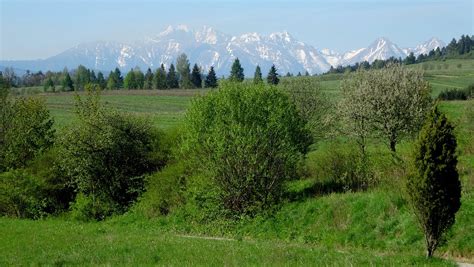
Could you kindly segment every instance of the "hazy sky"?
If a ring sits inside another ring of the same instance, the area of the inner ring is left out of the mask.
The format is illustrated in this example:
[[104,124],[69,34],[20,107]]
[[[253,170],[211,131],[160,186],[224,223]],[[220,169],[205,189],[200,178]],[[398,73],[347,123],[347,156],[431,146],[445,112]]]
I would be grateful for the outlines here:
[[286,30],[299,40],[320,48],[330,48],[340,52],[366,46],[378,37],[385,36],[402,47],[414,46],[432,37],[438,37],[447,42],[454,37],[458,38],[462,34],[474,34],[474,0],[447,0],[443,1],[423,0],[406,0],[322,1],[298,0],[294,1],[272,0],[202,0],[149,1],[75,0],[0,0],[1,22],[0,59],[33,59],[49,57],[63,51],[80,43],[101,40],[112,40],[130,42],[161,32],[169,25],[186,24],[193,28],[209,25],[223,32],[234,35],[252,31],[264,34]]

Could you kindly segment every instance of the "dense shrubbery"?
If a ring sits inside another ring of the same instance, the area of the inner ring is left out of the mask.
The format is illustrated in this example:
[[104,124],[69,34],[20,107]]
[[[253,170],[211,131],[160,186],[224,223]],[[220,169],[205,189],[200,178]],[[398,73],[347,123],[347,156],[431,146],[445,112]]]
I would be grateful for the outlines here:
[[228,210],[238,213],[251,213],[277,202],[281,196],[283,182],[295,177],[297,164],[301,157],[306,151],[311,140],[304,120],[300,115],[285,93],[276,88],[261,84],[257,85],[232,83],[226,83],[221,86],[220,90],[195,100],[188,111],[186,118],[186,129],[184,149],[193,162],[209,175],[213,184],[218,188],[223,207]]
[[474,97],[474,84],[471,85],[463,89],[453,88],[455,89],[446,89],[441,92],[438,96],[438,99],[443,100],[466,100]]
[[91,90],[89,95],[84,98],[77,96],[77,111],[80,121],[77,125],[66,131],[60,140],[60,164],[61,168],[81,194],[80,202],[73,205],[77,214],[81,208],[92,209],[83,211],[87,214],[93,214],[96,219],[102,218],[112,213],[125,211],[137,198],[144,189],[144,175],[163,167],[168,157],[168,151],[162,148],[163,134],[153,129],[148,121],[142,118],[106,109],[100,104],[98,92]]

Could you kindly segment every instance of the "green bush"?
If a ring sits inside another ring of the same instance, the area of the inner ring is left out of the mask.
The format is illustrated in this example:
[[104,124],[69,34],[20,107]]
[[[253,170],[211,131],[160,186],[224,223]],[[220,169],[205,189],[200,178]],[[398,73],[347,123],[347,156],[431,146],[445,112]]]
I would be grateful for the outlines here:
[[313,187],[314,193],[320,193],[343,192],[364,190],[376,183],[369,160],[361,156],[355,145],[334,142],[334,143],[324,145],[314,152],[309,155],[307,161],[307,174],[308,178],[314,181]]
[[39,218],[44,216],[45,214],[43,210],[45,203],[43,196],[41,180],[40,181],[24,170],[13,170],[15,171],[5,172],[0,174],[0,215],[21,218]]
[[183,153],[184,157],[194,162],[195,166],[209,174],[212,185],[218,188],[222,206],[226,209],[235,213],[253,213],[266,207],[278,201],[282,194],[282,185],[287,179],[295,178],[297,164],[301,157],[306,152],[311,140],[309,132],[306,127],[306,122],[298,112],[295,106],[284,92],[277,88],[263,85],[256,85],[243,83],[223,83],[217,92],[212,92],[203,97],[195,99],[188,111],[185,120],[185,139],[183,145]]
[[13,100],[5,96],[0,102],[1,107],[0,122],[0,172],[10,169],[26,167],[27,163],[52,146],[54,139],[53,121],[43,100],[31,97],[27,98],[23,97],[17,98]]
[[76,196],[75,200],[71,206],[71,218],[79,221],[102,220],[111,215],[119,208],[106,197],[87,195],[80,193]]
[[453,88],[455,89],[446,89],[441,92],[438,96],[438,99],[443,100],[466,100],[474,97],[474,84],[471,85],[463,89]]
[[[166,164],[169,152],[169,148],[164,147],[164,136],[160,131],[153,129],[150,122],[144,118],[107,109],[101,104],[98,91],[93,91],[89,88],[89,94],[84,98],[77,96],[76,103],[79,123],[66,131],[60,140],[60,165],[62,170],[71,180],[79,192],[88,198],[100,199],[102,203],[112,203],[114,212],[122,213],[134,202],[144,189],[144,179],[145,175],[156,171]],[[101,218],[109,214],[108,208],[106,214],[94,216],[94,218]]]

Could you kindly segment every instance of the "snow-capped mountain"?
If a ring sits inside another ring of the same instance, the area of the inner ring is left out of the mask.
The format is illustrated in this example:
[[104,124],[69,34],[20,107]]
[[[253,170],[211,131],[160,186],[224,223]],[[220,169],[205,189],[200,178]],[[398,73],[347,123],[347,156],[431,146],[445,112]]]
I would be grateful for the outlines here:
[[20,69],[35,71],[40,70],[49,70],[58,71],[66,67],[70,69],[76,68],[80,64],[95,70],[109,71],[117,67],[126,72],[137,66],[144,70],[149,67],[156,68],[163,63],[167,67],[174,62],[179,54],[186,53],[191,63],[197,63],[206,71],[213,65],[218,75],[227,75],[235,58],[239,58],[247,76],[252,76],[256,65],[260,65],[264,73],[274,63],[281,74],[288,72],[294,73],[307,71],[312,74],[325,72],[332,66],[353,64],[357,62],[366,61],[372,62],[376,59],[387,59],[391,57],[404,58],[412,51],[417,55],[421,53],[426,53],[433,48],[445,46],[443,42],[434,38],[412,49],[403,50],[386,38],[379,38],[368,47],[341,54],[328,49],[319,50],[308,44],[299,41],[286,31],[263,35],[256,33],[247,33],[237,36],[231,36],[206,26],[196,30],[183,25],[169,26],[162,32],[131,44],[103,41],[81,44],[67,50],[59,54],[43,60],[0,61],[0,66],[10,66]]
[[421,54],[427,54],[432,50],[438,48],[438,47],[441,48],[445,47],[446,45],[442,40],[433,37],[425,42],[417,46],[413,49],[407,49],[407,55],[411,52],[413,52],[415,56],[417,56]]

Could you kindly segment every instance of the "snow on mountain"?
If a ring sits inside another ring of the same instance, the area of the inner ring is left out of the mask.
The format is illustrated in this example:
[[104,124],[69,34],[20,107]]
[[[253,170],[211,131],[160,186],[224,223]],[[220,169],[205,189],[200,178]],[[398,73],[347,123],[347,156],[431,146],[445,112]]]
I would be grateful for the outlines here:
[[411,52],[413,52],[415,56],[417,56],[421,54],[427,54],[432,50],[438,48],[438,47],[441,48],[445,47],[446,45],[442,40],[433,37],[425,42],[417,46],[413,49],[407,49],[407,55]]
[[130,44],[103,41],[81,44],[56,55],[43,60],[0,61],[0,65],[35,71],[40,70],[51,70],[58,71],[66,67],[70,69],[75,68],[80,64],[96,70],[109,71],[117,67],[126,72],[137,66],[144,70],[150,67],[154,69],[163,64],[167,67],[174,62],[179,54],[186,53],[191,63],[197,63],[206,71],[213,65],[218,75],[228,75],[232,64],[235,58],[239,58],[247,76],[252,76],[256,65],[260,65],[264,73],[274,64],[282,75],[288,72],[294,73],[307,71],[312,74],[325,72],[332,66],[353,64],[357,62],[366,61],[372,62],[377,59],[387,59],[391,57],[402,58],[406,57],[409,52],[420,53],[426,53],[434,48],[445,46],[439,39],[433,38],[413,49],[407,49],[403,50],[386,38],[379,38],[367,47],[341,54],[328,49],[319,50],[312,46],[299,41],[286,31],[272,33],[268,35],[261,35],[255,32],[242,34],[238,36],[230,36],[206,26],[196,30],[182,25],[168,27],[158,34]]

